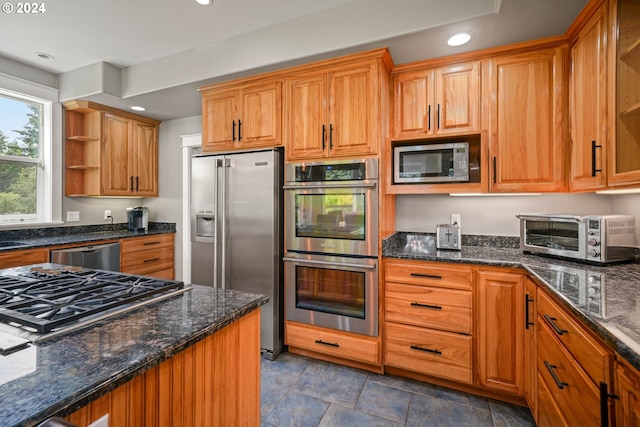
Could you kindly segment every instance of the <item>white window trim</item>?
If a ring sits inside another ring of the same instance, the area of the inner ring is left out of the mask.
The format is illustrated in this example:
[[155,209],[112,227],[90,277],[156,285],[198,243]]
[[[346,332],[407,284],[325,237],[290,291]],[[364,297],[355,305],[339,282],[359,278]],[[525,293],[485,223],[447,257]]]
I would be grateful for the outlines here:
[[0,73],[0,89],[2,93],[19,99],[38,102],[43,104],[42,115],[49,118],[44,120],[41,131],[43,140],[46,138],[45,146],[49,148],[41,151],[41,157],[44,165],[48,165],[51,167],[45,167],[42,176],[45,181],[45,185],[50,189],[42,194],[43,199],[37,201],[43,208],[41,218],[31,221],[26,220],[17,222],[0,222],[0,229],[31,228],[63,224],[62,219],[62,183],[63,179],[62,164],[62,125],[63,121],[62,106],[58,99],[58,89],[49,87],[39,84]]

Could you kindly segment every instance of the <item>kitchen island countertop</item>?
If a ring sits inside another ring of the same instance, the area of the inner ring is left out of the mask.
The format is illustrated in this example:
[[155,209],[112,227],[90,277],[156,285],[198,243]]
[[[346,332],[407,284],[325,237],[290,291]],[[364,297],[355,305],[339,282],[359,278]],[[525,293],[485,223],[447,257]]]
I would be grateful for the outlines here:
[[0,356],[0,426],[28,426],[35,425],[53,416],[65,416],[103,395],[260,307],[268,301],[267,296],[193,285],[188,292],[104,320],[73,332],[30,344],[27,348],[6,356]]
[[[416,233],[398,232],[383,240],[383,257],[390,258],[474,264],[501,267],[522,268],[538,279],[539,283],[545,285],[554,299],[578,317],[582,322],[636,369],[640,370],[640,264],[633,262],[603,266],[599,266],[534,255],[525,254],[514,244],[513,239],[496,237],[492,244],[465,244],[465,238],[460,251],[437,250],[435,246],[435,237],[428,233]],[[558,272],[563,270],[579,274],[597,274],[601,279],[600,301],[597,311],[585,304],[589,290],[584,288],[583,294],[576,294],[575,287],[563,287],[558,285]]]

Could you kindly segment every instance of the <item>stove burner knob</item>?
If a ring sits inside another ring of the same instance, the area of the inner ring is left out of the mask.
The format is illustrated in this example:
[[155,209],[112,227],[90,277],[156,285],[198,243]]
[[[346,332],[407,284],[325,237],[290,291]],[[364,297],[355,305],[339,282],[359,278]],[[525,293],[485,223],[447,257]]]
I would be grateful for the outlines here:
[[598,239],[591,238],[593,239],[589,239],[587,243],[588,243],[589,246],[598,246],[600,243]]

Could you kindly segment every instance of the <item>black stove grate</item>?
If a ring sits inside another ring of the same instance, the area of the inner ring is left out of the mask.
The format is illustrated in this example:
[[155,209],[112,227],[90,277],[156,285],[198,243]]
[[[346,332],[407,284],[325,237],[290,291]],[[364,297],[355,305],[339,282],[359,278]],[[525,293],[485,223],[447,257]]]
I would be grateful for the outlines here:
[[163,294],[169,294],[184,288],[183,282],[105,271],[74,268],[46,269],[37,268],[16,276],[0,276],[0,322],[6,323],[44,334],[94,315],[129,306],[139,301],[150,299]]

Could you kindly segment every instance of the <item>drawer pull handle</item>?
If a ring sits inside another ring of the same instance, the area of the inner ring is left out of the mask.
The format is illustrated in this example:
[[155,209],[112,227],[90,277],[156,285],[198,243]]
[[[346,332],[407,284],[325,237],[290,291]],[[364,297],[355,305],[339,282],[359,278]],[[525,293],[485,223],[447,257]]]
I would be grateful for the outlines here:
[[416,345],[412,345],[411,348],[412,349],[435,354],[440,355],[442,354],[442,352],[436,349],[432,349],[421,347]]
[[326,342],[322,340],[315,340],[315,343],[329,346],[338,348],[339,346],[339,344],[338,343],[334,343]]
[[144,246],[153,245],[159,244],[162,242],[158,241],[153,241],[155,242],[146,242],[143,244]]
[[442,276],[438,275],[434,275],[417,273],[411,273],[410,275],[413,277],[429,278],[434,279],[442,279]]
[[416,302],[412,302],[411,305],[412,306],[431,309],[436,310],[442,310],[442,306],[426,304],[424,304]]
[[529,327],[534,325],[534,323],[530,321],[529,308],[529,304],[535,300],[531,298],[530,298],[528,294],[526,294],[525,297],[525,328],[529,330]]
[[564,333],[568,333],[568,330],[566,330],[559,328],[555,322],[558,319],[548,316],[550,315],[545,314],[544,317],[545,319],[555,331],[558,335],[563,335]]
[[608,392],[608,384],[605,382],[599,382],[600,396],[600,403],[601,425],[603,427],[609,427],[609,399],[619,399],[619,396]]
[[547,361],[543,361],[545,365],[552,377],[559,389],[564,389],[564,387],[569,385],[568,383],[564,382],[561,381],[558,377],[555,372],[556,367],[558,366],[552,365]]
[[144,260],[144,263],[148,263],[153,262],[160,261],[160,258],[154,258],[152,259]]

